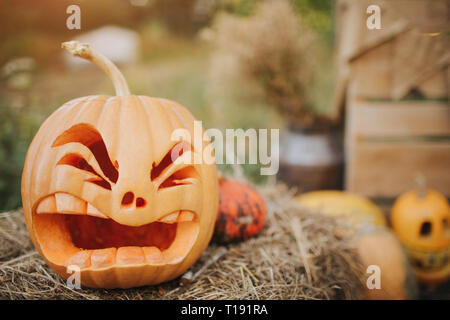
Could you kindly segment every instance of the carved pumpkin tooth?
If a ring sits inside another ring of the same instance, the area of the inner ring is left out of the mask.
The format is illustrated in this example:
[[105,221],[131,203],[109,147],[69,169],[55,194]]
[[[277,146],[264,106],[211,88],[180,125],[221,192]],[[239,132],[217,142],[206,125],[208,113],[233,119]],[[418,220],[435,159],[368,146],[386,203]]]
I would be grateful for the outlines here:
[[87,203],[86,213],[89,215],[101,218],[107,219],[108,217],[102,213],[96,208],[89,203]]
[[103,249],[91,250],[92,254],[91,255],[91,267],[98,268],[100,268],[110,266],[114,264],[116,260],[116,253],[117,249],[115,248],[105,248],[107,249]]
[[141,247],[133,247],[129,246],[131,247],[121,247],[117,249],[116,262],[119,265],[126,265],[141,264],[145,262],[144,259],[144,255],[143,251]]
[[179,212],[175,212],[175,213],[170,214],[163,217],[164,218],[159,219],[160,222],[167,223],[173,223],[177,222],[178,216],[179,216]]
[[80,214],[85,214],[86,212],[86,201],[80,199],[76,197],[69,194],[63,193],[56,193],[55,195],[57,212],[59,213]]
[[67,266],[75,265],[79,267],[80,268],[85,268],[90,266],[91,262],[90,260],[92,252],[91,250],[83,250],[78,252],[69,258],[66,262]]
[[143,251],[145,258],[146,262],[151,264],[155,263],[159,263],[164,261],[164,258],[160,249],[156,247],[152,246],[153,247],[145,247],[144,246]]
[[178,222],[186,222],[193,221],[194,219],[194,213],[193,213],[189,211],[182,210],[178,218]]
[[38,205],[37,210],[36,208],[36,213],[56,213],[57,211],[55,199],[54,195],[50,195],[43,199]]

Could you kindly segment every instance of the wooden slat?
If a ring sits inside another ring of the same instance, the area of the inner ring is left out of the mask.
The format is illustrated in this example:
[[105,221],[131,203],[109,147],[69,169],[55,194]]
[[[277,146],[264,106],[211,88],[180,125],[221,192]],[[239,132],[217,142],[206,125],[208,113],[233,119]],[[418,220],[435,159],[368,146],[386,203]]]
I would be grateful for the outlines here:
[[362,102],[352,101],[348,107],[348,130],[352,136],[361,137],[397,137],[438,136],[450,136],[450,107],[447,103],[417,101],[411,102]]
[[353,141],[353,145],[347,159],[346,188],[351,191],[371,197],[384,198],[393,198],[406,191],[413,189],[415,176],[420,172],[426,177],[428,186],[437,190],[450,197],[450,142],[385,142],[363,141]]
[[441,69],[441,71],[437,72],[427,79],[420,84],[417,88],[425,97],[430,98],[443,98],[448,97],[448,86],[447,75],[449,67]]
[[351,63],[350,68],[350,76],[349,84],[354,85],[354,93],[355,97],[362,98],[366,97],[373,98],[390,98],[392,93],[393,80],[393,76],[392,72],[393,68],[393,61],[395,46],[395,41],[390,41],[370,50]]
[[450,65],[447,69],[447,87],[448,101],[450,101]]
[[[396,98],[404,97],[414,87],[420,85],[422,81],[433,75],[436,68],[442,66],[438,61],[440,54],[435,55],[437,47],[432,47],[438,42],[448,46],[448,37],[445,33],[449,26],[448,18],[450,10],[447,0],[435,0],[431,1],[421,0],[357,0],[336,0],[336,45],[338,74],[336,90],[333,105],[336,114],[341,114],[340,109],[344,105],[346,85],[355,82],[355,92],[359,97]],[[381,29],[369,30],[366,26],[368,15],[366,10],[372,3],[381,7]],[[406,35],[407,30],[414,30],[410,34]],[[448,51],[447,47],[443,47],[444,52]]]
[[393,59],[392,82],[392,99],[399,99],[405,97],[411,90],[419,85],[428,78],[439,72],[448,66],[450,61],[450,54],[448,51],[448,39],[445,35],[433,37],[416,29],[398,36],[395,42],[395,47]]

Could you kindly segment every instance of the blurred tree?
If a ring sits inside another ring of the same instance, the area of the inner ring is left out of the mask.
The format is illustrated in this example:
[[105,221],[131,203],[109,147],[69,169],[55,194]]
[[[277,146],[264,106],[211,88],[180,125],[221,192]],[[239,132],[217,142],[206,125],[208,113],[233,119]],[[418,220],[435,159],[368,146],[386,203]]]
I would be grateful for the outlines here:
[[[334,9],[333,0],[289,0],[305,22],[315,31],[322,35],[331,45],[333,38],[333,22],[332,18]],[[261,2],[278,1],[276,0],[228,0],[220,1],[218,0],[226,11],[240,16],[250,16]]]
[[294,6],[299,13],[307,24],[316,31],[319,35],[323,36],[330,46],[332,45],[333,37],[333,27],[334,25],[332,17],[333,17],[334,5],[332,0],[291,0]]
[[[60,42],[65,41],[81,33],[106,25],[114,24],[138,30],[153,20],[160,20],[173,32],[184,35],[192,36],[202,25],[194,21],[193,8],[197,0],[157,0],[149,1],[140,6],[133,5],[130,1],[120,0],[97,0],[93,1],[83,0],[1,0],[0,5],[0,38],[2,45],[0,52],[0,66],[10,59],[20,56],[30,56],[36,59],[38,63],[54,62],[54,57]],[[67,30],[66,25],[66,20],[69,15],[66,12],[67,7],[72,4],[81,6],[81,30]]]
[[37,121],[27,112],[26,108],[15,107],[5,105],[4,101],[0,101],[0,194],[0,212],[7,210],[14,209],[20,206],[21,202],[20,188],[21,174],[27,149],[32,138],[38,127]]
[[[260,90],[260,94],[284,116],[286,120],[295,125],[305,127],[324,125],[329,121],[318,112],[321,105],[327,106],[328,102],[317,98],[315,94],[318,91],[323,98],[327,91],[322,80],[318,75],[324,73],[320,66],[331,60],[324,52],[328,54],[329,50],[325,49],[317,34],[303,19],[288,0],[263,1],[257,8],[252,15],[244,17],[227,13],[218,16],[213,25],[215,52],[212,65],[212,80],[217,82],[217,88],[227,87],[227,78],[232,84],[239,79],[246,79],[246,89],[256,85]],[[226,76],[233,73],[234,77]],[[329,69],[326,74],[331,74]]]
[[224,6],[227,11],[241,16],[248,16],[252,14],[258,3],[258,1],[254,0],[230,0],[226,1]]

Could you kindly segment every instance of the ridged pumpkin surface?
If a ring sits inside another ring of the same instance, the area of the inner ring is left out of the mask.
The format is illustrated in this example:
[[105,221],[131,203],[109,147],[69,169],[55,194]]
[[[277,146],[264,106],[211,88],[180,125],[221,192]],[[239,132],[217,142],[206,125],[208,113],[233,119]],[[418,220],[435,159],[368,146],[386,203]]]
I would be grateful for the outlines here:
[[255,190],[244,183],[233,179],[221,178],[219,182],[219,212],[217,218],[214,234],[214,241],[222,243],[226,243],[243,240],[256,235],[261,231],[265,223],[266,215],[266,206],[263,197]]
[[[180,275],[196,261],[208,244],[213,232],[218,203],[218,185],[216,164],[196,163],[182,160],[202,152],[202,146],[197,147],[190,143],[173,141],[171,135],[175,129],[185,129],[194,137],[194,118],[186,108],[169,100],[126,94],[126,86],[121,96],[109,96],[101,95],[78,98],[67,103],[58,109],[44,122],[29,147],[22,176],[22,199],[27,226],[34,244],[41,255],[54,270],[65,278],[70,276],[66,268],[72,264],[81,268],[81,284],[90,287],[113,288],[118,287],[125,288],[159,283],[170,280]],[[174,157],[172,151],[181,146]]]

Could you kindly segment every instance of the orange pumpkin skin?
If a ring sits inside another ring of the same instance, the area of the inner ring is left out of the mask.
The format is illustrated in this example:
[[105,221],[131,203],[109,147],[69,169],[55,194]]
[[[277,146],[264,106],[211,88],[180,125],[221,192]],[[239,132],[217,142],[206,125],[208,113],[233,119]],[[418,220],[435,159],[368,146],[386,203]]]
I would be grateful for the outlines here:
[[[413,299],[417,297],[418,290],[416,280],[411,268],[408,258],[401,244],[390,230],[386,228],[377,226],[367,227],[359,230],[355,238],[355,242],[359,256],[363,265],[365,295],[364,299],[373,300],[396,300]],[[368,266],[376,266],[380,268],[380,281],[381,289],[374,288],[370,289],[367,282],[373,274],[373,272],[366,273]]]
[[[80,279],[83,286],[98,288],[125,288],[156,284],[173,279],[185,272],[201,255],[212,237],[218,204],[218,185],[216,164],[202,164],[165,161],[174,144],[170,135],[176,128],[185,128],[193,138],[194,118],[186,108],[170,100],[132,95],[110,96],[99,95],[79,98],[65,104],[54,112],[42,125],[29,147],[22,176],[22,200],[27,227],[34,245],[46,262],[63,278],[71,277],[68,266],[80,267]],[[202,151],[192,146],[191,152],[198,153]],[[134,196],[126,198],[127,193]]]
[[247,185],[239,181],[231,179],[221,178],[219,181],[219,210],[215,226],[213,239],[217,242],[222,243],[227,243],[245,240],[258,234],[264,226],[266,217],[266,206],[263,197],[253,189]]

